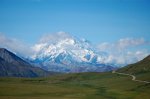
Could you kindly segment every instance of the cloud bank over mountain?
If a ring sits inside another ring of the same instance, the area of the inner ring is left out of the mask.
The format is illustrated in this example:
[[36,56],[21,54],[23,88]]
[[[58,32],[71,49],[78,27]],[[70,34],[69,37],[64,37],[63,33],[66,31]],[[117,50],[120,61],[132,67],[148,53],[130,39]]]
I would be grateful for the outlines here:
[[32,54],[34,52],[30,49],[32,48],[27,44],[23,43],[22,41],[15,38],[10,38],[5,36],[4,34],[0,33],[0,46],[1,48],[5,48],[8,49],[14,53],[19,54],[17,55],[21,55],[25,57],[26,57]]
[[[51,58],[55,56],[55,57],[59,55],[63,53],[63,55],[73,55],[70,57],[74,58],[79,61],[83,60],[87,62],[94,62],[94,60],[101,63],[112,64],[118,65],[121,66],[132,63],[136,62],[142,59],[150,53],[149,49],[146,47],[150,45],[149,41],[147,41],[143,38],[124,38],[112,43],[108,42],[104,42],[97,45],[94,45],[88,41],[89,40],[77,38],[67,33],[63,32],[59,32],[57,33],[51,34],[47,34],[42,37],[41,38],[37,43],[31,46],[28,46],[28,44],[26,44],[17,39],[11,38],[6,37],[4,34],[0,33],[0,47],[3,47],[8,49],[12,51],[25,57],[37,58],[41,58],[43,57],[45,58],[51,56]],[[65,58],[65,63],[67,59],[68,58]],[[66,56],[69,57],[71,56]]]
[[111,63],[112,62],[117,64],[124,65],[136,62],[142,59],[146,56],[150,54],[150,52],[146,47],[150,46],[150,42],[145,40],[143,39],[145,38],[124,38],[117,41],[118,42],[111,43],[105,42],[98,45],[97,47],[100,51],[104,51],[108,53],[109,55],[108,59],[107,61]]

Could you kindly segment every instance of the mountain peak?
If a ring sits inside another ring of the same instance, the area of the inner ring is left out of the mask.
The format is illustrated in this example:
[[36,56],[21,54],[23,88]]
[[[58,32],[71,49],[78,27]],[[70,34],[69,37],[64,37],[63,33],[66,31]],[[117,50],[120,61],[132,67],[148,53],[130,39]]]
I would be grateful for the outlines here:
[[7,54],[8,55],[13,55],[13,53],[12,53],[8,50],[5,48],[0,48],[0,57],[2,57],[2,56]]
[[[19,57],[15,55],[15,54],[4,48],[0,48],[0,57],[6,61],[12,63],[19,62],[23,60]],[[26,64],[25,60],[24,63]]]
[[[50,61],[48,62],[54,61],[56,58],[59,59],[58,56],[61,56],[61,59],[62,60],[65,60],[63,59],[62,58],[66,58],[65,59],[66,62],[66,59],[71,59],[72,62],[84,62],[88,63],[86,62],[92,63],[94,59],[94,62],[96,62],[100,63],[103,56],[102,55],[103,53],[101,52],[97,53],[90,43],[86,40],[79,39],[75,37],[64,36],[63,38],[63,36],[57,41],[53,42],[53,39],[52,42],[50,41],[52,39],[49,39],[49,41],[48,42],[36,44],[33,48],[33,51],[34,49],[36,53],[32,56],[32,59],[36,59],[36,58],[41,60],[45,59]],[[68,53],[62,56],[65,56],[63,57],[62,57],[61,53]],[[58,37],[54,37],[52,38],[56,38]],[[88,55],[88,59],[86,58]],[[57,36],[59,36],[58,33]],[[47,39],[48,41],[48,38],[46,38]],[[50,38],[52,37],[48,37]]]
[[[77,71],[100,71],[99,67],[100,68],[104,66],[106,66],[107,68],[105,61],[107,57],[107,56],[104,52],[96,51],[93,46],[90,42],[84,39],[80,39],[69,35],[65,33],[61,33],[61,35],[58,33],[54,35],[49,35],[45,37],[40,41],[43,41],[39,43],[34,46],[33,47],[34,52],[35,52],[33,56],[31,56],[32,61],[36,63],[37,61],[43,67],[48,68],[48,70],[56,71],[59,70],[62,72],[73,72],[74,70]],[[85,69],[82,69],[83,68]]]
[[0,52],[8,51],[8,50],[4,48],[0,48]]

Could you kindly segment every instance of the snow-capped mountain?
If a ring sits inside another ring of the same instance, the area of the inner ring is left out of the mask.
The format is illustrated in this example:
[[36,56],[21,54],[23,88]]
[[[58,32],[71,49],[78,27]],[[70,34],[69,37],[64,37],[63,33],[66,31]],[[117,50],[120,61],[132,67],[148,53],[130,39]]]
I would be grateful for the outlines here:
[[[68,34],[63,32],[60,32],[56,34],[53,37],[49,36],[45,36],[39,43],[34,45],[33,49],[35,53],[31,56],[32,62],[37,63],[41,65],[46,69],[50,70],[51,71],[71,72],[77,72],[96,71],[104,71],[108,69],[108,65],[106,65],[105,60],[107,57],[107,53],[101,52],[96,51],[90,42],[84,39],[79,39]],[[114,69],[109,66],[109,70],[112,69]],[[105,70],[104,68],[105,66]]]

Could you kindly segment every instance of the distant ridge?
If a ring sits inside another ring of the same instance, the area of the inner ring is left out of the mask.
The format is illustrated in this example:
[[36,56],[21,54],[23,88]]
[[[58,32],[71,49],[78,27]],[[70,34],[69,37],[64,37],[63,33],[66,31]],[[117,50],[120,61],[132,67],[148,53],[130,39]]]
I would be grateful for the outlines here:
[[51,74],[54,74],[52,73],[51,73],[42,69],[38,68],[39,67],[34,67],[24,60],[17,56],[11,52],[4,48],[0,48],[0,76],[3,77],[34,77],[47,76]]

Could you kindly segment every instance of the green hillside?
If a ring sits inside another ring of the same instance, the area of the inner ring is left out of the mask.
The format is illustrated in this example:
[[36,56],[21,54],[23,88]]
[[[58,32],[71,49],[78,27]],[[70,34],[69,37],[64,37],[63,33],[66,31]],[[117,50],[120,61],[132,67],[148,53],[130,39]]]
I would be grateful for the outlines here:
[[130,77],[128,76],[124,76],[116,74],[108,73],[80,73],[76,74],[66,74],[45,78],[0,78],[0,99],[150,99],[150,84],[141,83],[132,81]]
[[125,67],[118,70],[117,71],[119,72],[132,74],[136,76],[137,78],[137,79],[150,81],[150,55],[148,56],[142,60],[136,63],[128,65],[129,66],[125,66]]

